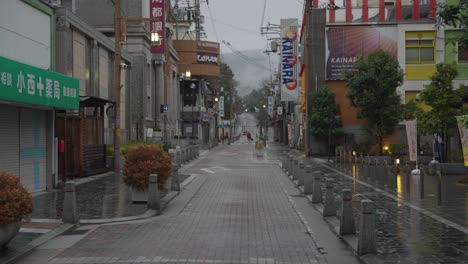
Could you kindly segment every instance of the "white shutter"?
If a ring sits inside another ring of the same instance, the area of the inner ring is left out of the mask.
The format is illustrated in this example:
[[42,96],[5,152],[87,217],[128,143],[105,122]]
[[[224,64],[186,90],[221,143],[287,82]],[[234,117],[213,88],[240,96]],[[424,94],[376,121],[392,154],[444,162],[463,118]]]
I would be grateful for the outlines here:
[[19,176],[19,108],[4,105],[0,105],[0,171],[6,171],[15,174]]
[[22,108],[20,112],[20,174],[21,182],[32,192],[44,190],[46,189],[46,164],[47,160],[46,137],[46,112],[42,110]]

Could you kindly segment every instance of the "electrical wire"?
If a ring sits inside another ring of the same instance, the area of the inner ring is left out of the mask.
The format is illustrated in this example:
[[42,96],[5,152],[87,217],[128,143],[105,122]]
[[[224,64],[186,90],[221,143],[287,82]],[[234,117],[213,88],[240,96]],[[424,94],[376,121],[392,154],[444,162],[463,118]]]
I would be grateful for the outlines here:
[[253,34],[258,35],[258,32],[250,29],[237,26],[227,23],[221,21],[217,19],[215,19],[211,17],[206,17],[204,18],[209,19],[220,24],[224,25],[233,29],[247,33],[249,33]]
[[258,63],[253,59],[243,54],[232,46],[230,43],[223,40],[223,42],[234,54],[238,56],[244,60],[249,64],[263,70],[267,71],[271,73],[272,71],[272,70]]
[[263,7],[262,15],[261,19],[260,28],[263,27],[265,12],[266,10],[267,0],[264,0]]
[[[214,21],[214,19],[210,19],[215,35],[217,41],[219,44],[219,35],[218,35]],[[210,6],[209,6],[207,2],[207,5],[210,17],[213,17]]]

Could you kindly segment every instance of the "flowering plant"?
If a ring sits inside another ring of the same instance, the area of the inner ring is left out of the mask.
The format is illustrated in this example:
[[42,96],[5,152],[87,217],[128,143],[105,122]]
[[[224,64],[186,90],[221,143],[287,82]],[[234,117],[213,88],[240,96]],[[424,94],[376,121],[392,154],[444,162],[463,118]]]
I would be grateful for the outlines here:
[[0,171],[0,224],[3,224],[15,222],[22,220],[29,220],[29,216],[32,211],[33,206],[32,199],[30,194],[23,186],[20,182],[19,177],[11,173],[5,172]]
[[150,174],[158,174],[158,188],[161,190],[171,173],[171,159],[168,153],[162,146],[154,145],[141,145],[129,150],[126,156],[126,159],[123,168],[124,176],[124,182],[129,186],[140,191],[144,191],[148,189]]

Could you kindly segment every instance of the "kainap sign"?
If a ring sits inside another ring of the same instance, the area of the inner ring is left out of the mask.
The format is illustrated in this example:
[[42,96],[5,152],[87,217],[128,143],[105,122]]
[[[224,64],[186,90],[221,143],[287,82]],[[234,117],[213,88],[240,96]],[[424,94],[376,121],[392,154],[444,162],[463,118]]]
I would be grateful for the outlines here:
[[213,64],[218,64],[218,56],[215,54],[208,54],[200,53],[198,54],[197,55],[197,61],[198,63]]
[[280,24],[282,40],[281,57],[281,101],[299,101],[299,94],[298,69],[298,19],[281,19]]

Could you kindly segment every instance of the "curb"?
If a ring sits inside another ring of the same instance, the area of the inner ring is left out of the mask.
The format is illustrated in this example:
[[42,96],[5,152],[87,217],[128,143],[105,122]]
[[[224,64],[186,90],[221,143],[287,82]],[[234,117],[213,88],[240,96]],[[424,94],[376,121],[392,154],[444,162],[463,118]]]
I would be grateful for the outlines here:
[[62,224],[62,225],[56,228],[45,234],[40,236],[29,243],[26,247],[22,248],[19,250],[14,254],[5,258],[6,259],[0,258],[0,263],[4,264],[8,264],[13,262],[22,257],[34,249],[43,244],[56,237],[61,235],[66,232],[76,227],[76,224]]

